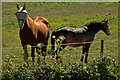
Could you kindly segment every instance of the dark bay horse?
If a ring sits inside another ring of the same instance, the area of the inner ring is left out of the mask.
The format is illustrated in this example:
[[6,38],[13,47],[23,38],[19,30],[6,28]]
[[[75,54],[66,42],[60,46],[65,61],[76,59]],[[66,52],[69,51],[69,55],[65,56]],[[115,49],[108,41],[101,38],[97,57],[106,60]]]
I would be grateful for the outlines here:
[[[104,20],[100,21],[94,21],[88,24],[86,24],[86,25],[79,28],[63,27],[59,28],[56,30],[52,32],[51,39],[51,43],[53,46],[52,45],[52,50],[56,49],[55,48],[55,40],[56,39],[60,37],[58,36],[64,36],[65,38],[65,40],[63,40],[61,45],[62,49],[58,50],[60,51],[66,47],[67,46],[76,47],[83,46],[82,53],[83,54],[87,53],[86,54],[85,59],[85,63],[87,63],[87,59],[89,50],[89,48],[94,39],[96,33],[101,30],[104,31],[107,35],[111,35],[110,34],[108,23],[108,20]],[[58,55],[57,52],[58,48],[55,52],[57,56],[56,55],[57,60],[58,58],[57,59]],[[84,56],[82,55],[81,60],[83,63],[83,60]],[[54,40],[53,36],[55,36],[55,39]],[[73,44],[76,43],[78,44]]]
[[[48,45],[48,41],[50,28],[50,24],[48,20],[46,18],[42,17],[36,17],[32,18],[28,16],[25,5],[24,3],[24,7],[19,7],[17,3],[17,7],[18,11],[16,12],[16,16],[19,24],[20,30],[19,36],[20,36],[22,46],[24,50],[24,59],[28,64],[28,58],[27,45],[30,44],[31,46],[31,55],[33,63],[34,64],[35,52],[35,48],[36,48],[36,52],[37,52],[39,56],[40,54],[39,50],[38,52],[39,47],[34,47],[37,46],[38,43],[43,43],[44,45]],[[48,46],[43,46],[41,52],[43,56],[44,54],[44,60],[45,58],[45,54],[42,53],[45,52],[46,52],[46,47]],[[38,57],[38,61],[39,63],[39,59]]]

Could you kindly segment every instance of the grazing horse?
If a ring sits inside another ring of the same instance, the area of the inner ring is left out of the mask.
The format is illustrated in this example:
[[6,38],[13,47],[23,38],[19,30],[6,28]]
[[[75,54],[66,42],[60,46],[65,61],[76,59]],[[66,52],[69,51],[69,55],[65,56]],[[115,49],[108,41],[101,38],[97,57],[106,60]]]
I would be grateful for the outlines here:
[[[108,35],[110,35],[110,32],[108,26],[109,28],[108,24],[108,20],[104,20],[100,21],[94,21],[79,28],[63,27],[59,28],[56,30],[52,32],[51,39],[51,43],[53,46],[52,45],[52,50],[55,50],[55,43],[55,39],[59,38],[59,36],[63,36],[66,38],[62,41],[61,45],[62,49],[59,49],[59,52],[67,46],[76,47],[83,46],[82,53],[83,54],[87,53],[86,54],[85,59],[85,63],[87,63],[87,59],[89,50],[89,48],[94,39],[96,33],[101,30],[103,31]],[[56,59],[60,58],[60,55],[59,57],[57,53],[58,47],[56,51],[55,51],[56,55]],[[83,63],[83,60],[84,56],[82,55],[81,60]],[[54,38],[52,37],[55,36]],[[54,53],[53,55],[55,55]]]
[[[16,15],[19,25],[20,29],[19,37],[20,36],[22,46],[24,50],[24,59],[28,64],[28,57],[27,46],[28,44],[31,45],[31,55],[33,63],[34,66],[35,51],[35,47],[36,48],[36,52],[37,52],[39,56],[40,54],[40,53],[38,49],[40,48],[38,47],[36,47],[38,43],[42,43],[46,46],[42,46],[42,48],[41,52],[44,57],[45,60],[45,55],[47,55],[42,53],[45,52],[46,52],[46,48],[47,46],[45,45],[48,45],[48,41],[50,28],[50,24],[46,18],[42,17],[36,17],[32,18],[28,16],[25,5],[24,3],[24,7],[19,7],[18,3],[17,5],[17,8],[18,10],[15,15]],[[38,57],[38,62],[40,61]]]

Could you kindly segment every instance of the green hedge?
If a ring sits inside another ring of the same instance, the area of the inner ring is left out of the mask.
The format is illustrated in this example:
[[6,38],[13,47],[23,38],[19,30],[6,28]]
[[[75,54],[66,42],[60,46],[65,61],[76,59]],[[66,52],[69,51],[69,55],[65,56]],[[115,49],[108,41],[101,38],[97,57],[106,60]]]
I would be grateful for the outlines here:
[[49,64],[43,65],[32,66],[26,67],[28,66],[24,63],[21,65],[13,65],[12,62],[8,62],[3,68],[2,75],[2,79],[5,80],[118,80],[118,76],[120,75],[119,73],[118,62],[117,62],[113,59],[109,57],[105,57],[101,58],[98,58],[94,60],[90,63],[88,64],[84,64],[80,62],[81,63],[69,63],[65,65],[66,64],[47,65]]

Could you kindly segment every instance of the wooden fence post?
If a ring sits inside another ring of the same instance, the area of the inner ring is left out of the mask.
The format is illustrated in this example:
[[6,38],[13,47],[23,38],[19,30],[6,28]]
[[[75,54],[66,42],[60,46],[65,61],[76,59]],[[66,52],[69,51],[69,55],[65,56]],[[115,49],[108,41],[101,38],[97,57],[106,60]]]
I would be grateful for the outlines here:
[[100,56],[103,57],[103,53],[104,45],[104,40],[101,40],[101,49]]

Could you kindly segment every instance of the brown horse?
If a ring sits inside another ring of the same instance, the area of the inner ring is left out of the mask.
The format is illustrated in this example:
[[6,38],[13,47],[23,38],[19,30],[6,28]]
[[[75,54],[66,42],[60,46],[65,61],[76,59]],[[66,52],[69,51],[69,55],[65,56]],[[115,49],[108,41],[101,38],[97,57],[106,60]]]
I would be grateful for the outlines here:
[[[16,12],[16,16],[19,24],[20,30],[19,36],[20,36],[22,46],[24,50],[24,59],[28,64],[28,58],[27,45],[30,44],[31,46],[31,55],[33,63],[34,64],[35,52],[35,48],[36,48],[36,52],[37,52],[39,56],[40,54],[39,50],[38,52],[39,47],[34,47],[37,46],[38,43],[43,43],[44,45],[48,45],[48,41],[50,28],[50,24],[46,18],[42,17],[36,17],[32,18],[28,16],[25,6],[25,5],[24,3],[24,7],[19,7],[17,3],[17,7],[18,11]],[[41,51],[42,55],[44,55],[44,60],[45,58],[45,54],[42,53],[45,52],[46,52],[46,47],[48,46],[42,46],[42,50]],[[39,63],[39,59],[38,57],[38,61]]]
[[[85,25],[86,26],[83,26],[79,28],[63,27],[60,28],[52,32],[51,39],[51,43],[53,46],[52,45],[52,50],[56,49],[55,48],[55,40],[56,39],[60,37],[58,36],[64,36],[65,38],[65,40],[63,40],[61,45],[62,49],[58,50],[60,51],[66,47],[67,45],[72,47],[76,47],[83,46],[82,53],[82,54],[86,53],[85,59],[85,63],[87,63],[87,59],[89,50],[89,48],[94,39],[95,34],[99,31],[101,30],[103,31],[108,35],[110,35],[110,32],[108,26],[109,28],[108,23],[108,19],[107,21],[103,20],[101,21],[95,21]],[[57,56],[56,55],[56,59],[60,58],[60,55],[59,57],[57,53],[58,47],[57,50],[55,52]],[[83,60],[84,56],[82,55],[81,60],[83,63]],[[55,36],[55,39],[54,40],[53,36]]]

